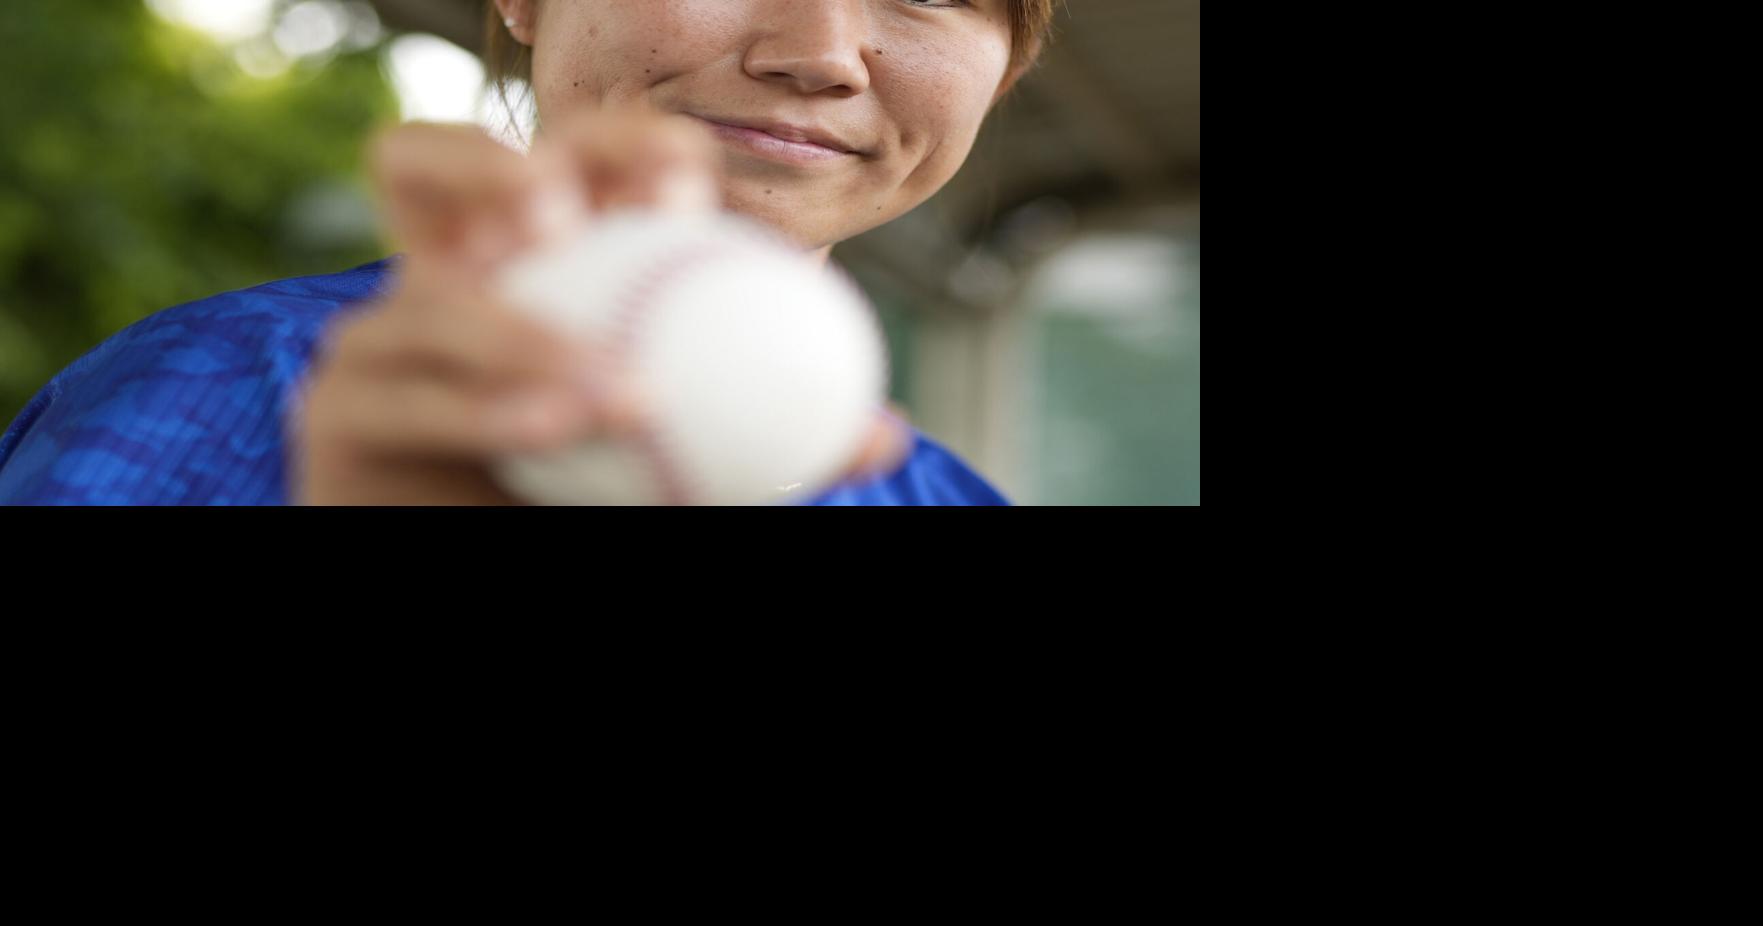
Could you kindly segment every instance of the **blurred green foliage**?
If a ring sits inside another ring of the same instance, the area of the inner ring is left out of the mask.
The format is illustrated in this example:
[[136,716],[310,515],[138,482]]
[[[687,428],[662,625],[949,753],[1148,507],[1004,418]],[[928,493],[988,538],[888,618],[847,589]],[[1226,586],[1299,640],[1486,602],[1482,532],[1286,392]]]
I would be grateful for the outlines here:
[[374,129],[397,118],[398,104],[373,47],[303,63],[274,78],[262,79],[241,72],[232,51],[199,34],[162,23],[138,0],[9,0],[0,22],[0,425],[5,425],[55,372],[126,325],[161,309],[219,292],[291,276],[339,271],[384,256],[359,170],[365,140]]

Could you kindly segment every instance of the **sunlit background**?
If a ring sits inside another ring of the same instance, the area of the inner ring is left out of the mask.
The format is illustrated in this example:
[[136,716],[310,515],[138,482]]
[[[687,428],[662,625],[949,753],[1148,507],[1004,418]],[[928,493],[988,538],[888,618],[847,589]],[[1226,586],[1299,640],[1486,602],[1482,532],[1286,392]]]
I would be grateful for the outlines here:
[[[173,304],[274,279],[348,269],[388,254],[360,168],[364,142],[374,131],[403,119],[479,122],[513,144],[531,127],[525,113],[508,113],[488,90],[477,54],[480,5],[465,0],[9,0],[0,29],[0,423],[8,422],[52,375],[120,328]],[[1019,504],[1200,504],[1199,1],[1195,0],[1069,0],[1055,42],[1038,71],[994,117],[962,176],[921,209],[835,251],[883,311],[895,365],[895,396],[923,429],[956,449]]]

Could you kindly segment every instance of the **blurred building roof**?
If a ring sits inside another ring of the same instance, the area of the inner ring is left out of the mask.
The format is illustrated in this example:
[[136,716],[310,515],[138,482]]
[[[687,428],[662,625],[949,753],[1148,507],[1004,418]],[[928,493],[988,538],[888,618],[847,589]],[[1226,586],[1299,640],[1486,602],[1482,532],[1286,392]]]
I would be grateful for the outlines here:
[[[1068,0],[1057,20],[1055,40],[1037,69],[991,119],[965,169],[942,193],[911,215],[840,247],[840,257],[855,267],[885,272],[917,293],[958,303],[966,301],[948,291],[950,275],[971,246],[991,235],[999,219],[1020,206],[1050,197],[1079,214],[1128,206],[1198,200],[1200,179],[1200,0]],[[372,0],[392,28],[434,32],[472,50],[480,49],[483,23],[480,0]]]

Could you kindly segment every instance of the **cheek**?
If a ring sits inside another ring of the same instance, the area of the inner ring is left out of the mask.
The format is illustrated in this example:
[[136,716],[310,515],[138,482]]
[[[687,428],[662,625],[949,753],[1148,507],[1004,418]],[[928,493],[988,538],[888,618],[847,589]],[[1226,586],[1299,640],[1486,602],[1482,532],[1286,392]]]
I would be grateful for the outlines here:
[[633,3],[622,0],[578,0],[553,6],[542,21],[534,62],[540,112],[565,104],[626,99],[639,96],[651,85],[700,69],[724,54],[740,28],[727,0],[681,0]]
[[607,27],[598,23],[585,4],[548,4],[539,21],[538,35],[533,48],[534,91],[541,115],[557,111],[571,101],[598,96],[606,80],[601,63],[605,61],[604,49]]
[[900,131],[902,168],[911,169],[913,186],[939,186],[959,168],[969,153],[1007,68],[1010,48],[994,36],[955,36],[886,55],[885,104]]

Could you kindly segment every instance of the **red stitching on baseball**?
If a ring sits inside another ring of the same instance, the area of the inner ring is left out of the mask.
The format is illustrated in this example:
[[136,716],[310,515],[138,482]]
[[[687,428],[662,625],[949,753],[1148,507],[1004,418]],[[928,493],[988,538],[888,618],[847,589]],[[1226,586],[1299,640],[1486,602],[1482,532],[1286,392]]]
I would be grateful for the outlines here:
[[[621,294],[612,327],[614,333],[613,348],[620,361],[628,363],[635,351],[643,322],[649,318],[661,295],[688,271],[700,267],[714,259],[736,255],[737,250],[723,242],[707,242],[664,255],[662,259],[644,270]],[[682,506],[691,504],[695,496],[682,469],[676,465],[661,434],[651,423],[645,420],[634,437],[633,444],[646,459],[659,481],[664,504]]]

